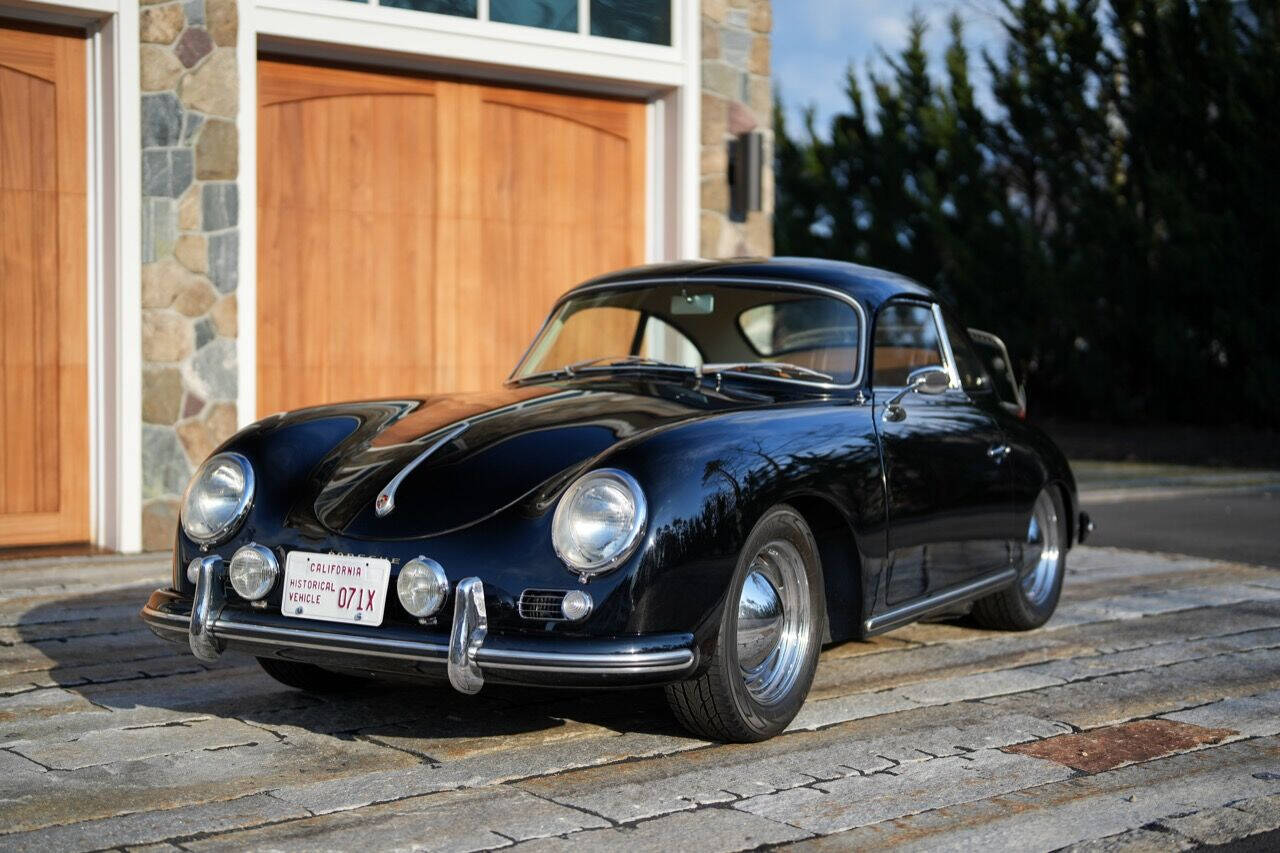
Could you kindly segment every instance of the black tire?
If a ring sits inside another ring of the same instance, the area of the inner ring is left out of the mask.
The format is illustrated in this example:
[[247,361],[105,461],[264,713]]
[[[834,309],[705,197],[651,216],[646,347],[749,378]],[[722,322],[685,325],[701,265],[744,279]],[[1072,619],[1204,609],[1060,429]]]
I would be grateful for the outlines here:
[[371,680],[348,674],[335,672],[310,664],[271,658],[258,657],[257,660],[265,672],[275,680],[287,686],[308,692],[319,694],[339,694],[351,692],[361,687],[367,687]]
[[1057,487],[1049,485],[1041,492],[1032,516],[1034,522],[1040,516],[1040,523],[1046,527],[1048,519],[1039,512],[1045,501],[1052,506],[1051,524],[1056,527],[1057,552],[1053,577],[1046,582],[1040,595],[1029,593],[1027,587],[1028,575],[1035,570],[1038,560],[1031,560],[1020,573],[1018,580],[1012,586],[975,601],[972,616],[983,627],[996,630],[1031,630],[1044,625],[1056,610],[1065,574],[1065,564],[1068,544],[1066,518],[1061,495]]
[[[735,742],[761,742],[779,733],[792,721],[807,697],[814,675],[825,627],[825,607],[821,564],[816,542],[805,520],[788,505],[778,505],[764,515],[746,540],[726,595],[714,652],[701,676],[665,687],[668,704],[681,725],[694,734],[712,740]],[[806,638],[797,652],[797,673],[781,697],[764,705],[751,694],[739,663],[737,643],[738,602],[757,555],[768,545],[779,541],[790,544],[801,559],[807,592],[796,583],[796,595],[808,604],[808,631],[798,634]]]

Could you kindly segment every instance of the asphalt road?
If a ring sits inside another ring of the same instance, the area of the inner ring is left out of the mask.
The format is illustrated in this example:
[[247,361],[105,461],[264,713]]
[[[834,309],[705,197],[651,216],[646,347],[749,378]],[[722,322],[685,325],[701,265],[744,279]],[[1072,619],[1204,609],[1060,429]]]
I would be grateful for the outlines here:
[[1280,567],[1280,489],[1263,489],[1248,491],[1221,490],[1214,492],[1169,489],[1166,496],[1155,497],[1148,493],[1140,498],[1125,500],[1112,496],[1103,503],[1090,503],[1087,492],[1082,496],[1082,505],[1095,521],[1096,531],[1088,544],[1192,555]]
[[983,631],[966,624],[923,624],[825,649],[810,699],[789,731],[762,745],[717,745],[685,736],[654,692],[555,693],[490,689],[468,698],[443,688],[374,688],[357,695],[322,697],[285,689],[265,676],[253,660],[229,654],[213,666],[151,636],[137,620],[137,607],[168,572],[164,557],[16,561],[0,564],[0,851],[86,851],[156,844],[155,850],[611,849],[728,851],[783,844],[812,849],[1177,850],[1199,845],[1271,843],[1280,816],[1280,571],[1260,566],[1087,547],[1072,550],[1062,603],[1050,624],[1029,634]]

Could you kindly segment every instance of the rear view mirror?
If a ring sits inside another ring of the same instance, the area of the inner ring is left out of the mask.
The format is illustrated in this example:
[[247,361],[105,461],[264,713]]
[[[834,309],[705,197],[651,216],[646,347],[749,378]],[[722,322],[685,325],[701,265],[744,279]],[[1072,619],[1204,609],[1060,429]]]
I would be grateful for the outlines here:
[[670,313],[674,315],[707,315],[714,312],[714,293],[693,294],[686,291],[679,295],[671,298]]

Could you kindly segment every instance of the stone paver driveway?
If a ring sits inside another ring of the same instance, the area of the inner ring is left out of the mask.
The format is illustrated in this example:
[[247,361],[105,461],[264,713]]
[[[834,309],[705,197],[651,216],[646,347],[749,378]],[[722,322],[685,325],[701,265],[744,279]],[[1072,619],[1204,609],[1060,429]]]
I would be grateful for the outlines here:
[[811,698],[790,732],[762,745],[715,745],[684,737],[654,693],[542,693],[491,689],[469,699],[443,689],[387,688],[346,699],[321,698],[281,688],[244,657],[209,667],[149,635],[135,616],[147,593],[166,576],[162,559],[45,560],[0,564],[0,850],[91,850],[149,844],[187,848],[357,849],[498,847],[729,850],[776,844],[839,848],[880,846],[1051,849],[1074,844],[1162,849],[1228,841],[1280,828],[1280,570],[1084,547],[1073,552],[1063,605],[1049,627],[1018,636],[947,624],[917,625],[866,643],[848,643],[825,651]]

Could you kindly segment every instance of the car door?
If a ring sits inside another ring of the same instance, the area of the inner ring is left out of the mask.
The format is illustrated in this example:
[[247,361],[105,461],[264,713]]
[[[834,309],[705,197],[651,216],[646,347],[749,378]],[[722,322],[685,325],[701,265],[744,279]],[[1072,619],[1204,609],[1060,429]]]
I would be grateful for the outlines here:
[[[872,355],[874,418],[881,446],[886,485],[888,567],[884,602],[890,606],[939,592],[1006,567],[1010,561],[1011,483],[1005,460],[1008,450],[990,407],[997,404],[982,384],[985,373],[964,338],[962,370],[945,334],[949,325],[939,305],[906,299],[889,301],[877,314]],[[939,395],[905,392],[911,371],[928,366],[942,366],[951,377],[950,387]],[[885,417],[886,407],[901,395],[898,417]]]

